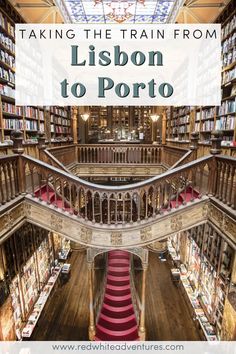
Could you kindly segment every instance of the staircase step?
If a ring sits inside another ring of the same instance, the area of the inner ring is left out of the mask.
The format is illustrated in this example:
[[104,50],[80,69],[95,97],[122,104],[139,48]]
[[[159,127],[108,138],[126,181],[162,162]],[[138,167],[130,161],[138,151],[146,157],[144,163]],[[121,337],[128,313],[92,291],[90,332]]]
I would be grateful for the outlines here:
[[115,295],[117,296],[107,294],[106,292],[104,297],[112,301],[123,301],[131,299],[131,293],[126,295]]
[[101,311],[101,314],[103,314],[111,318],[121,319],[122,318],[126,318],[128,316],[134,315],[133,305],[131,308],[130,308],[126,310],[117,312],[107,309],[104,305]]
[[121,340],[125,341],[126,340],[137,340],[138,338],[138,334],[137,327],[136,325],[127,330],[119,331],[110,330],[98,324],[97,325],[97,330],[96,337],[106,340],[117,340],[117,341]]
[[108,260],[108,264],[110,267],[110,265],[118,267],[122,267],[130,264],[130,260],[128,259],[121,259],[111,258]]
[[135,314],[130,315],[122,318],[111,318],[111,317],[106,315],[102,313],[101,312],[99,319],[99,320],[102,319],[106,321],[114,324],[115,323],[124,323],[129,322],[133,320],[137,321],[136,320]]
[[[134,327],[134,325],[137,329],[137,323],[135,318],[134,318],[131,320],[122,322],[114,322],[114,320],[112,317],[111,321],[107,321],[107,320],[100,317],[99,321],[98,322],[99,325],[107,329],[114,331],[124,331]],[[120,319],[116,319],[116,321],[117,321]]]
[[134,313],[133,308],[133,305],[131,304],[119,307],[114,306],[104,303],[102,307],[103,310],[103,308],[115,313],[124,312],[130,310],[132,310],[133,312],[131,313]]
[[105,293],[110,295],[117,296],[122,296],[127,295],[131,293],[130,289],[124,289],[126,290],[121,289],[117,290],[113,290],[106,287]]
[[129,266],[125,266],[121,267],[121,266],[119,267],[108,265],[108,271],[117,272],[117,273],[122,272],[129,272]]
[[123,291],[130,290],[130,284],[125,285],[121,286],[117,286],[109,284],[106,284],[106,289],[116,291]]
[[130,279],[129,275],[121,276],[116,276],[108,274],[107,276],[107,280],[110,280],[114,282],[120,282],[129,281]]

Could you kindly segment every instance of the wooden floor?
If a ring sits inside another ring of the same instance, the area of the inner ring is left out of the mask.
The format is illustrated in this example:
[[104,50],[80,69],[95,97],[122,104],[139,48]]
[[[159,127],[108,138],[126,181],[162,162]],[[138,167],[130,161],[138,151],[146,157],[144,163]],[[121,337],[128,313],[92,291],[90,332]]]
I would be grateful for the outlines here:
[[[88,340],[88,322],[89,318],[88,303],[88,287],[86,261],[86,257],[85,252],[80,251],[72,254],[70,261],[72,265],[72,271],[70,281],[63,285],[59,284],[48,301],[44,311],[32,336],[32,340]],[[147,281],[146,323],[147,333],[147,340],[201,340],[193,323],[179,289],[171,282],[169,266],[166,262],[161,262],[155,254],[150,254],[150,262]]]

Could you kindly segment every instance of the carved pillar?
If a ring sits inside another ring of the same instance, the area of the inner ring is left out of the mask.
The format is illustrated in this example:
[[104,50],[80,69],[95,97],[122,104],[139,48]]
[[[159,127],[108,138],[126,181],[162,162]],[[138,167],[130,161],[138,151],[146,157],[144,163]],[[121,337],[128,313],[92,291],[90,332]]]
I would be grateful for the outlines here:
[[88,271],[89,289],[89,340],[93,341],[94,340],[95,332],[95,323],[94,308],[93,303],[94,305],[93,292],[93,274],[94,264],[93,262],[89,262],[87,263],[88,267]]
[[78,142],[78,130],[77,132],[78,126],[78,108],[77,106],[73,106],[71,109],[72,126],[73,142],[75,144],[79,143]]
[[46,142],[46,137],[44,133],[40,131],[38,131],[38,152],[39,156],[38,156],[40,160],[43,160],[43,156],[42,154],[46,147],[45,140]]
[[[214,196],[216,194],[218,175],[217,167],[217,162],[215,158],[213,162],[211,165],[210,172],[210,177],[209,175],[210,181],[210,192],[209,194]],[[212,144],[212,148],[210,149],[210,153],[215,156],[216,155],[221,154],[221,145],[222,137],[223,133],[220,131],[215,131],[213,132],[212,133],[212,139],[211,137]]]
[[220,131],[214,131],[213,133],[212,131],[212,136],[211,140],[212,144],[212,148],[210,149],[210,153],[213,155],[221,154],[221,144],[223,133]]
[[191,135],[191,139],[190,137],[191,141],[190,148],[193,152],[193,160],[197,159],[198,142],[199,140],[199,133],[197,132],[192,132]]
[[166,142],[166,127],[167,121],[166,110],[164,110],[162,114],[162,144],[164,144],[165,146]]
[[16,130],[11,133],[11,137],[13,141],[13,152],[16,154],[20,154],[20,155],[24,153],[23,142],[23,134],[20,130]]
[[11,137],[13,141],[13,150],[14,154],[16,154],[20,155],[18,160],[17,173],[19,189],[19,193],[21,194],[25,193],[26,188],[25,183],[25,177],[24,164],[22,159],[21,156],[24,152],[23,143],[23,134],[20,130],[16,130],[11,133]]
[[139,336],[141,341],[144,341],[146,336],[145,321],[145,302],[146,284],[146,280],[148,265],[147,263],[142,263],[143,270],[142,277],[142,284],[141,303],[140,317],[139,326]]

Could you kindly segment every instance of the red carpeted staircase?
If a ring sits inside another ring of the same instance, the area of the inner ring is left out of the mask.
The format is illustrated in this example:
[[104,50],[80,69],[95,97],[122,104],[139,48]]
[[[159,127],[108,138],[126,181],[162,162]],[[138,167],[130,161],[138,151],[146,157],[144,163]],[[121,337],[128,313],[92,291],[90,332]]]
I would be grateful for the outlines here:
[[35,196],[36,197],[40,199],[61,209],[63,209],[69,212],[72,211],[68,202],[64,202],[64,206],[63,203],[62,199],[57,193],[56,195],[53,189],[49,187],[47,189],[46,185],[42,187],[40,188],[42,189],[37,189],[34,194]]
[[187,203],[194,199],[199,198],[199,193],[191,188],[192,187],[188,187],[187,189],[186,187],[186,191],[181,192],[176,198],[170,201],[170,204],[171,208],[175,208],[183,204],[184,202],[185,204]]
[[139,340],[138,331],[138,327],[132,301],[130,282],[130,254],[125,251],[110,251],[108,254],[108,266],[107,279],[103,303],[102,307],[96,327],[96,332],[95,341],[134,341]]
[[[60,208],[77,215],[77,211],[74,210],[70,208],[70,206],[69,202],[65,201],[63,206],[63,202],[61,197],[57,194],[55,194],[54,190],[50,187],[42,186],[41,189],[37,189],[34,193],[34,196],[55,206],[56,207]],[[186,190],[177,195],[176,198],[172,199],[169,203],[170,208],[176,208],[181,205],[189,202],[198,198],[199,198],[199,193],[195,190],[190,187],[189,186]],[[167,210],[167,205],[162,208],[163,213]]]

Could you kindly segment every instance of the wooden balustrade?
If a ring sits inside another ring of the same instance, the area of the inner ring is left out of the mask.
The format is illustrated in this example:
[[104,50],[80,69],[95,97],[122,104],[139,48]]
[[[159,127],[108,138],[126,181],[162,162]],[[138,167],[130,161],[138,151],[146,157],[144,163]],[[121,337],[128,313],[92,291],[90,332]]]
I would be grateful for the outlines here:
[[[142,222],[152,219],[161,214],[167,214],[172,209],[189,203],[205,195],[213,196],[234,210],[236,206],[235,200],[236,178],[235,168],[236,164],[236,159],[218,155],[210,155],[141,182],[123,186],[109,186],[97,185],[81,179],[55,167],[25,155],[12,155],[0,158],[0,202],[3,204],[15,198],[19,193],[26,192],[39,199],[51,203],[62,212],[69,212],[84,220],[97,225],[101,224],[111,225],[118,224],[122,225]],[[25,171],[29,172],[28,176]]]
[[[189,150],[187,149],[176,147],[167,146],[163,146],[161,162],[164,165],[168,167],[170,167],[176,164],[180,160],[187,154]],[[186,160],[185,162],[187,162]]]
[[222,155],[218,155],[213,164],[210,171],[214,173],[214,179],[212,179],[212,192],[213,196],[221,201],[225,204],[234,209],[236,208],[236,159],[231,157],[227,157]]
[[97,144],[90,144],[88,145],[78,145],[78,163],[91,163],[114,164],[160,164],[161,160],[161,146],[155,145],[125,145],[121,144],[117,146],[105,144],[95,145]]
[[[189,203],[189,195],[187,199],[187,192],[191,189],[192,193],[191,200],[195,200],[196,194],[192,191],[197,188],[200,196],[204,194],[203,189],[203,180],[196,177],[201,175],[203,170],[212,159],[212,155],[178,169],[144,181],[131,185],[117,187],[97,185],[80,179],[67,173],[28,157],[23,156],[25,163],[25,167],[28,167],[31,172],[31,194],[34,195],[37,190],[37,186],[46,186],[46,199],[50,204],[51,188],[55,192],[58,197],[58,191],[62,199],[61,209],[70,209],[71,214],[76,214],[78,218],[82,218],[98,224],[122,224],[138,222],[154,217],[155,215],[167,212],[171,209],[171,201],[175,200],[176,204],[175,207],[179,208],[179,192],[183,195],[183,204]],[[57,196],[54,201],[55,206],[57,206]],[[36,182],[33,181],[37,175]]]
[[16,155],[8,155],[10,156],[5,156],[0,158],[0,205],[2,205],[17,197],[19,195],[20,191],[20,187],[19,180],[20,182],[19,168],[18,170],[19,164],[19,157]]
[[71,145],[67,145],[58,147],[48,148],[47,150],[50,154],[54,156],[54,158],[58,160],[60,163],[66,167],[67,166],[72,165],[75,163],[77,163],[77,145],[73,144],[69,144]]
[[168,167],[175,165],[177,166],[189,162],[193,159],[193,153],[191,150],[151,144],[134,145],[130,144],[120,144],[116,146],[112,144],[91,144],[87,145],[74,145],[47,149],[48,152],[64,166],[68,166],[76,163],[89,164],[162,164]]

